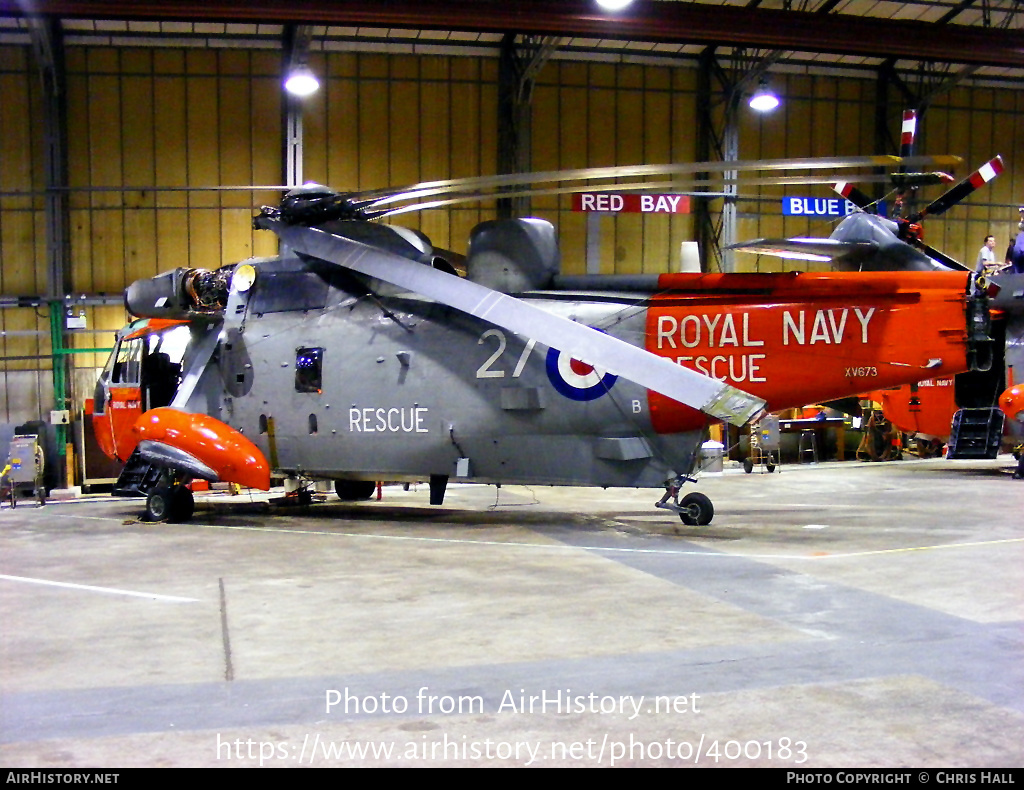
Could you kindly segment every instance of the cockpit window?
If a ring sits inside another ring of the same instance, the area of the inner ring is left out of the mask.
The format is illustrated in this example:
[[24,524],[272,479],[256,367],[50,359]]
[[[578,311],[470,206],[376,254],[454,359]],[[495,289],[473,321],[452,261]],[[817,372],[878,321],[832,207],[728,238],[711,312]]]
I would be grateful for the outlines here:
[[320,392],[322,388],[322,372],[323,348],[298,348],[296,356],[295,379],[295,388],[297,392],[303,393]]
[[141,363],[141,358],[143,347],[143,338],[135,338],[123,341],[117,351],[111,374],[111,383],[121,385],[138,385],[140,381]]
[[148,353],[161,352],[167,354],[172,362],[181,363],[190,340],[191,336],[188,326],[182,325],[159,333],[155,333],[148,336]]

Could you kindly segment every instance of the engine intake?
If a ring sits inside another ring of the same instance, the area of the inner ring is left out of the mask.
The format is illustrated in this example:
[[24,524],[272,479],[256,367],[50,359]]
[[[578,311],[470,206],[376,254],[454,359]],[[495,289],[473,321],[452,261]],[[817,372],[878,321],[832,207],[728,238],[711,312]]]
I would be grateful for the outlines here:
[[148,279],[135,281],[125,290],[125,307],[133,316],[150,318],[189,319],[219,316],[226,306],[231,275],[234,267],[226,267],[213,271],[202,269],[180,267]]

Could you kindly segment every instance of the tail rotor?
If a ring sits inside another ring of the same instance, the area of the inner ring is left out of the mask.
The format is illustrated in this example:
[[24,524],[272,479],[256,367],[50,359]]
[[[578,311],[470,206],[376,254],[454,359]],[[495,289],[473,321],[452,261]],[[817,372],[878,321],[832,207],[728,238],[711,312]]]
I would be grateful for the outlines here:
[[[895,190],[892,219],[896,224],[898,238],[920,250],[946,267],[958,270],[969,269],[962,264],[923,242],[922,222],[925,218],[941,215],[1002,173],[1004,166],[1001,156],[996,156],[965,179],[954,185],[924,208],[904,217],[904,206],[914,191],[923,186],[953,184],[955,179],[947,173],[942,172],[908,173],[905,166],[901,165],[899,171],[889,176]],[[917,114],[915,110],[908,110],[903,113],[900,143],[900,157],[904,160],[915,157],[915,142],[917,126]],[[867,213],[876,213],[877,201],[847,182],[838,182],[833,185],[835,191]]]

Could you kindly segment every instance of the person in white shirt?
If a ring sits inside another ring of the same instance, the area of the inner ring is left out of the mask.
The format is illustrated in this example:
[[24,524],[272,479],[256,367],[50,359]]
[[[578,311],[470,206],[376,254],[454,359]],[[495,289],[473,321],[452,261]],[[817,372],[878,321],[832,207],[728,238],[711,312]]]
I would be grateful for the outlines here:
[[976,262],[975,273],[979,275],[990,273],[995,269],[996,263],[994,254],[995,240],[995,236],[989,235],[985,238],[985,242],[979,251]]

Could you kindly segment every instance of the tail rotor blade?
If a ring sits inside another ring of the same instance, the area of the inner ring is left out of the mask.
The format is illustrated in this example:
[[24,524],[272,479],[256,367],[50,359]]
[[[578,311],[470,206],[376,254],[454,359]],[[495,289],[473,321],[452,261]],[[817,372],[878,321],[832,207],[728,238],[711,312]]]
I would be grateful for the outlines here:
[[914,155],[917,120],[917,114],[916,110],[911,109],[904,111],[902,119],[900,147],[900,158],[910,157]]
[[875,201],[869,196],[849,182],[837,182],[833,184],[833,189],[843,197],[850,201],[865,211],[875,212]]
[[1003,172],[1004,166],[1001,156],[996,156],[968,177],[942,195],[910,219],[911,222],[918,222],[926,216],[936,216],[941,214],[964,199],[977,189],[992,180]]
[[954,259],[934,248],[922,242],[919,241],[915,244],[930,257],[949,268],[955,271],[971,271],[971,269],[960,262]]

